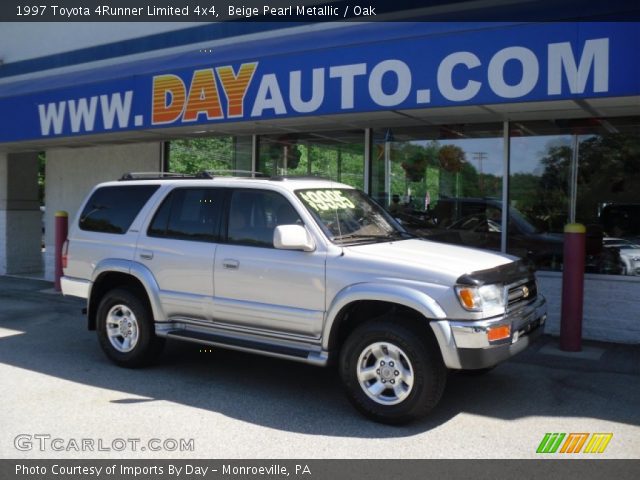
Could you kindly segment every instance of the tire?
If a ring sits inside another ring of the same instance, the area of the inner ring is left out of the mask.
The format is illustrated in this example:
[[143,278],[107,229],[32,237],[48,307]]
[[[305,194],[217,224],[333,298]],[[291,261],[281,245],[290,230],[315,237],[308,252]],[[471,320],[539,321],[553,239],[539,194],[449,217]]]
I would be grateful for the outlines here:
[[447,371],[443,363],[436,340],[433,336],[415,331],[411,326],[401,324],[390,319],[381,319],[368,322],[356,328],[348,337],[341,349],[339,368],[342,381],[350,401],[362,414],[377,422],[395,425],[403,424],[424,416],[436,406],[442,395],[446,383]]
[[146,302],[137,295],[128,290],[122,289],[114,289],[105,294],[101,300],[97,312],[97,332],[100,345],[107,357],[119,366],[130,368],[136,368],[151,364],[158,358],[164,346],[164,339],[155,335],[153,316]]

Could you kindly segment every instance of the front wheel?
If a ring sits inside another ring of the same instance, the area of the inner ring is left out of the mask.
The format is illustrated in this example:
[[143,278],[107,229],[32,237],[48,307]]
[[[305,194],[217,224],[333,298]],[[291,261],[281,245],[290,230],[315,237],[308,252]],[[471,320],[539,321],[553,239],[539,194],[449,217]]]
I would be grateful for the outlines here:
[[378,422],[390,424],[402,424],[425,415],[440,401],[446,381],[446,370],[442,361],[436,341],[428,332],[419,332],[408,326],[389,320],[380,320],[366,323],[355,329],[348,337],[342,348],[340,358],[340,374],[350,400],[361,413]]
[[115,363],[124,367],[133,368],[146,365],[154,361],[161,352],[164,345],[164,339],[155,336],[153,317],[147,304],[129,290],[121,289],[116,289],[105,294],[98,307],[97,314],[97,330],[99,342],[106,355]]

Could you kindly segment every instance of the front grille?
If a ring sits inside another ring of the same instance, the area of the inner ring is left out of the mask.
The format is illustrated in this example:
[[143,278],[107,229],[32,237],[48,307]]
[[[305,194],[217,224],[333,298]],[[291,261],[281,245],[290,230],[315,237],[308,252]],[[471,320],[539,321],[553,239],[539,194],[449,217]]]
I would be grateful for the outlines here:
[[508,306],[512,308],[520,304],[527,304],[533,301],[537,298],[537,287],[534,277],[529,279],[525,279],[507,286],[507,290]]

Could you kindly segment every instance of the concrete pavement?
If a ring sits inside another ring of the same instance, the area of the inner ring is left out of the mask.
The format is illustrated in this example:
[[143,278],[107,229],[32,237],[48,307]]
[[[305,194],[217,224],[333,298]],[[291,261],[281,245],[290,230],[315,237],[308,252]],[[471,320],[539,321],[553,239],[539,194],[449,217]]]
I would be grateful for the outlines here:
[[[612,432],[614,436],[601,458],[638,458],[640,451],[640,395],[639,346],[586,343],[585,353],[568,355],[556,349],[556,341],[548,336],[531,349],[482,377],[451,374],[441,404],[424,420],[402,428],[377,425],[359,416],[342,395],[336,371],[225,350],[209,351],[194,344],[170,343],[159,364],[143,370],[125,370],[112,365],[100,351],[94,332],[89,332],[80,310],[83,302],[51,292],[51,283],[0,276],[0,458],[537,458],[535,450],[546,432]],[[152,451],[149,439],[167,441],[192,440],[193,450]],[[75,448],[84,439],[94,441],[93,451]],[[119,452],[119,439],[127,441],[127,447]],[[96,450],[98,440],[109,450]],[[31,443],[15,439],[26,434]],[[59,438],[57,450],[50,443]],[[131,439],[139,440],[133,450]]]

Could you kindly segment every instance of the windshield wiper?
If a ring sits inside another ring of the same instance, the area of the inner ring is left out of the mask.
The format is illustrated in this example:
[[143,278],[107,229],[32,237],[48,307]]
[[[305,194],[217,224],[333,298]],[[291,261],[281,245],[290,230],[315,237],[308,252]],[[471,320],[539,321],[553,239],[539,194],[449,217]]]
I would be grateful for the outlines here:
[[381,237],[377,235],[368,235],[353,233],[350,234],[345,234],[332,237],[331,240],[334,241],[356,240],[373,239],[377,239]]
[[398,238],[411,238],[410,234],[406,234],[402,232],[395,231],[385,234],[381,235],[363,234],[354,233],[335,236],[331,238],[332,241],[341,242],[350,240],[367,241],[365,240],[383,241],[387,241],[391,239]]
[[393,238],[400,238],[405,239],[412,238],[416,237],[408,232],[393,231],[383,236],[385,237],[382,237],[386,239]]

